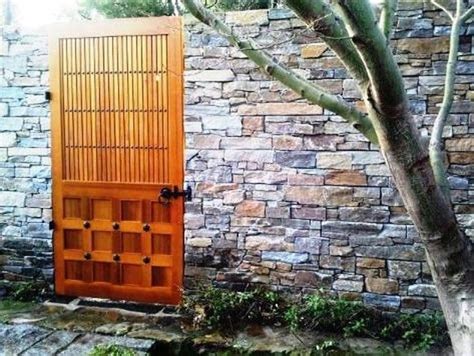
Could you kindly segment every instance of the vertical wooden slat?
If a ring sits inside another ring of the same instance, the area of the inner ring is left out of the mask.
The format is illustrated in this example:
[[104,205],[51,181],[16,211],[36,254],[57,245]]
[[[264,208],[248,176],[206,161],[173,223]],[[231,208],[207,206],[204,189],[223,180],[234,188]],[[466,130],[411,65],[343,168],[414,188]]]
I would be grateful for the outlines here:
[[162,106],[162,102],[161,98],[163,77],[161,70],[162,63],[161,56],[161,50],[162,44],[161,35],[157,39],[157,79],[158,77],[157,86],[157,103],[156,107],[158,120],[157,125],[158,147],[157,151],[158,159],[157,163],[158,165],[158,173],[157,178],[159,182],[163,182],[163,152],[162,148],[163,144],[162,112],[161,110]]
[[152,86],[151,95],[151,113],[150,113],[152,121],[149,129],[153,132],[155,138],[153,143],[153,147],[151,154],[153,181],[155,182],[158,177],[158,161],[157,163],[158,158],[156,153],[158,149],[156,149],[158,142],[156,142],[159,138],[157,128],[157,123],[158,117],[156,109],[157,105],[157,74],[156,70],[157,66],[157,55],[156,36],[152,36],[151,39],[152,43],[151,44],[151,64],[150,68],[151,72],[151,88]]

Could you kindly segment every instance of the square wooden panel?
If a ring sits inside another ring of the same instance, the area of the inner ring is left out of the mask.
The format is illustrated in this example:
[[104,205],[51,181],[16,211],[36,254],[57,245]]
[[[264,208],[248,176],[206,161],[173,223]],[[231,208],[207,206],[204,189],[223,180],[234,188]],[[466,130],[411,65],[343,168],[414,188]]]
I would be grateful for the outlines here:
[[158,234],[152,234],[152,254],[159,254],[170,255],[171,253],[171,237],[170,235]]
[[125,232],[121,233],[121,243],[122,249],[121,249],[123,253],[141,253],[141,234],[139,233],[130,233]]
[[112,204],[111,200],[103,199],[92,199],[91,202],[91,217],[92,219],[103,220],[111,220],[112,218]]
[[122,284],[125,285],[134,285],[138,286],[142,285],[142,265],[124,264],[120,267],[122,267]]
[[170,221],[170,206],[169,204],[165,204],[158,202],[151,202],[151,222],[162,222],[169,223]]
[[66,259],[65,264],[65,277],[66,279],[75,280],[83,280],[83,273],[82,262],[80,261],[67,261]]
[[112,264],[110,263],[98,262],[94,262],[93,265],[93,281],[96,282],[111,282]]
[[171,269],[166,267],[152,267],[152,286],[158,287],[159,286],[171,286],[172,280],[172,276]]
[[141,221],[142,219],[141,205],[141,201],[135,200],[122,200],[121,203],[121,220],[130,221]]
[[81,210],[81,199],[79,198],[64,198],[63,201],[63,217],[66,218],[76,218],[80,219],[82,217]]
[[112,249],[112,234],[111,232],[103,231],[93,231],[92,234],[92,249],[98,251],[111,251]]
[[63,231],[64,243],[64,248],[67,249],[74,249],[81,250],[83,249],[83,245],[82,230],[72,230],[66,229]]

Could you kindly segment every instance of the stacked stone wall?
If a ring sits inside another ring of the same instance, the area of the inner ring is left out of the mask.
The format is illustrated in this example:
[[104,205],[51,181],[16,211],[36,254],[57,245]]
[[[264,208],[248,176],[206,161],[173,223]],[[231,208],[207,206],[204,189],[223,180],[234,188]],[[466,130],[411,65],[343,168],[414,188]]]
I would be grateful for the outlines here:
[[[277,290],[296,292],[311,292],[321,288],[391,310],[435,309],[439,307],[419,238],[408,217],[379,151],[353,128],[338,117],[303,100],[279,83],[271,80],[217,34],[190,18],[186,18],[186,79],[185,83],[186,183],[194,188],[194,199],[186,204],[186,263],[185,274],[186,288],[210,282],[233,288],[245,288],[249,283],[265,285]],[[42,33],[30,34],[6,26],[2,31],[0,55],[0,242],[0,278],[13,280],[44,276],[50,279],[52,272],[51,236],[47,224],[51,217],[50,180],[49,107],[43,96],[48,84],[46,37]],[[424,3],[401,2],[398,23],[393,42],[417,124],[424,135],[429,132],[441,101],[448,46],[449,24],[446,17]],[[286,9],[226,13],[226,20],[237,33],[252,37],[262,47],[303,76],[363,108],[356,86],[329,49]],[[473,25],[463,31],[452,115],[444,133],[448,152],[450,180],[456,212],[468,235],[474,236],[474,105],[472,101],[474,81]]]

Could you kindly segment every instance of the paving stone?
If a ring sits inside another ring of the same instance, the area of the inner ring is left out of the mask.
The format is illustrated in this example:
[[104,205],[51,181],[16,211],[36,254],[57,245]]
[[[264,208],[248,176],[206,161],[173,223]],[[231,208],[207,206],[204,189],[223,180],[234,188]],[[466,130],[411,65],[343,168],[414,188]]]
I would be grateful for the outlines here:
[[74,342],[81,334],[73,332],[67,331],[54,331],[48,336],[24,352],[22,355],[29,356],[48,356],[53,355],[61,351]]
[[85,334],[76,339],[75,342],[59,353],[59,355],[66,356],[86,355],[97,345],[108,345],[112,344],[127,347],[139,352],[145,353],[150,350],[154,342],[151,340],[142,339],[127,337],[118,337],[106,336],[95,334]]
[[32,325],[26,324],[10,325],[0,324],[0,355],[18,355],[45,338],[52,333],[52,331]]

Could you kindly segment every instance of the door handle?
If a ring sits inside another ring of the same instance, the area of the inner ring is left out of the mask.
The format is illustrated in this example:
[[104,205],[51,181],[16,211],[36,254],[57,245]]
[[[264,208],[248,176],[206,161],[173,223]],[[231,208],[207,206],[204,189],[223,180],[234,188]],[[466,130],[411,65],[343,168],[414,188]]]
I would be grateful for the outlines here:
[[180,191],[179,188],[175,185],[173,189],[167,188],[169,187],[162,188],[160,192],[159,199],[161,201],[168,201],[172,198],[176,199],[177,198],[181,196],[185,197],[185,201],[191,201],[192,199],[192,190],[190,186],[187,186],[186,190]]

